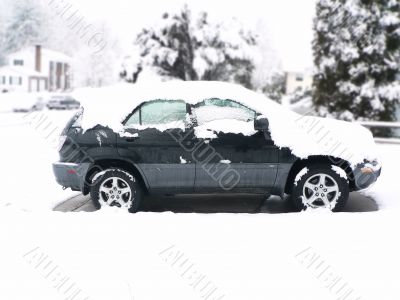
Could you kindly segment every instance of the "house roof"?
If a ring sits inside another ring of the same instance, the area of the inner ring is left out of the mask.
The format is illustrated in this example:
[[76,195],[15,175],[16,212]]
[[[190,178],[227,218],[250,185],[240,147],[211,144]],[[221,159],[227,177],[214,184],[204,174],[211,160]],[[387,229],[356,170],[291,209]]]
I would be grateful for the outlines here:
[[2,66],[4,67],[0,67],[0,75],[8,75],[6,76],[14,75],[19,76],[38,77],[46,77],[45,75],[41,73],[30,69],[25,67],[19,66]]
[[53,60],[58,61],[63,61],[68,62],[72,60],[73,59],[69,56],[61,52],[56,51],[44,48],[42,48],[42,55],[45,56],[46,56]]
[[[59,62],[69,62],[73,59],[71,57],[61,52],[56,51],[42,47],[41,49],[42,57],[45,57],[51,60]],[[16,56],[26,54],[27,52],[32,53],[36,52],[35,51],[35,46],[29,46],[31,47],[27,47],[12,53],[8,55],[11,56]]]

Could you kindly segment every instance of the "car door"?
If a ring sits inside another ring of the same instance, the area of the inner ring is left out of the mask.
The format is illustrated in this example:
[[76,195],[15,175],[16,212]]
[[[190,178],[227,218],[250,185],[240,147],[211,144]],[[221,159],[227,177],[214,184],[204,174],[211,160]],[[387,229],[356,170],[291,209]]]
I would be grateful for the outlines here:
[[226,191],[267,193],[273,188],[277,174],[277,170],[279,159],[279,150],[274,144],[267,132],[254,130],[254,120],[257,113],[232,100],[209,99],[192,108],[192,115],[195,122],[194,130],[197,141],[198,147],[194,156],[196,161],[195,191],[199,192]]
[[152,192],[168,193],[189,192],[193,192],[195,173],[195,164],[190,155],[180,144],[176,136],[182,136],[192,132],[186,129],[186,125],[187,105],[182,101],[175,101],[155,100],[143,104],[134,111],[127,119],[124,123],[124,132],[119,135],[117,142],[119,154],[124,158],[132,162],[139,168]]

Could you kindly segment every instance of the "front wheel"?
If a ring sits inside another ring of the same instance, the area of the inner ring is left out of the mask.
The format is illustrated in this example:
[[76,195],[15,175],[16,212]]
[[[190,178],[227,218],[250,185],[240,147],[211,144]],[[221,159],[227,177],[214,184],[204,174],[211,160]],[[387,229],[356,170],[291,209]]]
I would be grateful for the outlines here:
[[90,194],[95,207],[99,209],[102,206],[117,207],[128,211],[132,213],[136,212],[139,208],[143,195],[140,184],[134,176],[123,170],[119,169],[108,169],[96,175],[93,180]]
[[349,196],[349,183],[344,171],[338,171],[338,167],[322,165],[312,165],[314,166],[307,167],[300,171],[294,182],[292,197],[294,204],[299,211],[306,210],[323,208],[335,212],[341,211],[346,204]]

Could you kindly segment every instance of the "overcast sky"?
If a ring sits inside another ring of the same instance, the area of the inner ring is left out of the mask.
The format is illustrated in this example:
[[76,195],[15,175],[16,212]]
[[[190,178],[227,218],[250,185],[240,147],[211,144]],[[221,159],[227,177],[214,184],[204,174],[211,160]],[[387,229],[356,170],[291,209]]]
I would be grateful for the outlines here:
[[312,67],[311,43],[313,34],[312,25],[315,9],[315,0],[248,0],[244,1],[214,0],[143,0],[139,1],[127,0],[97,1],[81,0],[68,0],[80,10],[81,14],[90,19],[107,19],[121,38],[123,45],[129,45],[133,39],[134,34],[144,26],[156,22],[162,13],[170,8],[175,8],[186,2],[195,10],[207,11],[211,17],[224,19],[233,17],[237,17],[244,25],[254,28],[261,22],[266,27],[263,32],[267,32],[268,38],[271,42],[273,47],[278,53],[282,60],[283,67],[287,70],[301,70]]
[[[281,59],[283,68],[287,70],[300,71],[312,67],[312,60],[311,43],[313,34],[312,29],[312,24],[315,12],[315,0],[247,0],[243,1],[229,0],[145,0],[138,1],[131,0],[62,0],[67,3],[72,4],[79,12],[87,21],[103,19],[107,20],[120,38],[122,46],[126,47],[131,44],[136,33],[142,28],[157,21],[163,12],[169,9],[174,9],[187,2],[194,11],[207,11],[212,18],[223,19],[237,17],[244,25],[254,29],[262,24],[265,37],[271,44]],[[0,0],[0,6],[3,13],[7,11],[8,4],[16,0]],[[61,2],[61,0],[40,0],[47,4],[51,1]]]

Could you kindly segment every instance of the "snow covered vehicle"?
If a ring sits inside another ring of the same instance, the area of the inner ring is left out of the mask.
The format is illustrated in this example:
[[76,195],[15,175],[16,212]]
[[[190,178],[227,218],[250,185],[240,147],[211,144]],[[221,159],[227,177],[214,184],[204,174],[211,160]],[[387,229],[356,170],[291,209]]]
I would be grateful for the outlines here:
[[137,211],[144,194],[217,193],[251,193],[282,196],[290,194],[298,210],[323,208],[333,211],[340,211],[345,205],[350,192],[365,189],[375,182],[380,175],[381,169],[372,135],[368,130],[358,125],[341,121],[299,115],[286,109],[261,95],[236,85],[216,82],[169,82],[155,86],[123,85],[107,88],[82,90],[76,96],[84,108],[67,125],[62,133],[60,147],[60,161],[52,165],[58,183],[62,186],[89,194],[97,207],[104,205],[121,207],[132,212]]

